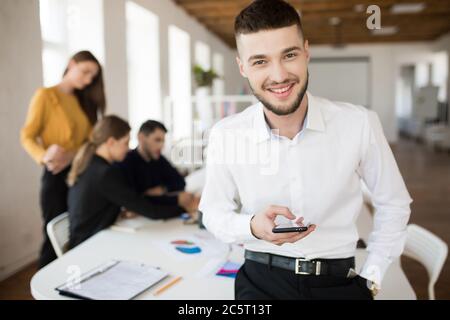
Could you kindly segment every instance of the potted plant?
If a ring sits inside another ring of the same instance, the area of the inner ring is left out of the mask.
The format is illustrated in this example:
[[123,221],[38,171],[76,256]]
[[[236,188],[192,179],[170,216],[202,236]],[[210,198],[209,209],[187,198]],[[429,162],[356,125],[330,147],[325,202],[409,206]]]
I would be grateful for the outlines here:
[[196,85],[198,88],[203,87],[211,87],[213,83],[213,80],[219,77],[217,73],[212,69],[208,70],[204,70],[201,66],[197,65],[194,65],[193,70]]
[[212,69],[208,70],[204,70],[200,65],[194,65],[193,69],[194,79],[196,87],[195,93],[197,100],[195,106],[196,114],[195,118],[199,118],[200,122],[199,124],[201,132],[211,126],[213,121],[213,112],[211,102],[209,101],[210,91],[213,84],[213,80],[219,77],[217,73]]

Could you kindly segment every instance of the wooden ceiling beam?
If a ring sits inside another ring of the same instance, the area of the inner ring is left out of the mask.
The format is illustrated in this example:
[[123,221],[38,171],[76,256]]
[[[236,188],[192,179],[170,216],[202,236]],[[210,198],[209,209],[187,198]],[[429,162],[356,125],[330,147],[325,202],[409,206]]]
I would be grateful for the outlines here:
[[[446,12],[437,12],[418,15],[420,14],[406,15],[383,15],[381,18],[381,24],[386,26],[386,22],[390,24],[399,21],[406,21],[412,24],[416,21],[423,25],[423,24],[437,20],[445,20],[450,21],[450,9]],[[342,19],[342,23],[350,23],[355,20],[359,25],[362,21],[364,27],[368,16],[364,15],[356,15],[352,14],[350,15],[332,15],[321,18],[318,16],[310,17],[312,16],[304,16],[302,19],[303,26],[305,29],[309,25],[324,24],[328,24],[331,17],[338,16]],[[217,25],[234,27],[234,18],[208,17],[198,17],[197,20],[202,23],[210,25],[218,24]]]
[[[301,12],[305,33],[312,43],[321,43],[325,41],[335,42],[335,29],[329,25],[329,18],[338,17],[342,18],[341,27],[341,36],[344,42],[366,42],[370,43],[386,41],[390,42],[401,41],[414,41],[434,39],[440,35],[450,30],[450,0],[287,0]],[[219,37],[231,47],[235,47],[233,31],[235,16],[246,6],[253,1],[249,0],[173,0],[180,6]],[[398,26],[399,31],[396,35],[374,37],[366,27],[366,20],[369,15],[365,11],[365,7],[375,4],[381,7],[381,26]],[[411,14],[395,15],[390,12],[391,5],[402,3],[421,3],[426,2],[426,7],[422,12]],[[355,5],[363,5],[363,12],[355,11]]]
[[[423,29],[427,29],[439,27],[443,25],[450,25],[450,18],[446,15],[435,15],[432,17],[418,17],[414,18],[402,17],[386,17],[381,19],[381,27],[394,26],[403,27],[407,26],[418,30]],[[233,34],[234,26],[234,22],[226,20],[199,20],[210,28],[219,28]],[[340,26],[367,30],[366,25],[366,18],[355,18],[351,19],[343,19]],[[303,26],[304,30],[310,30],[314,28],[332,26],[326,21],[316,21],[309,23],[304,23]]]
[[[315,12],[335,10],[353,10],[356,5],[362,5],[366,7],[373,4],[377,5],[381,8],[386,8],[398,3],[426,3],[427,8],[438,5],[450,5],[450,0],[370,0],[332,0],[322,1],[314,0],[310,1],[304,0],[292,0],[288,2],[301,11],[310,12]],[[187,10],[199,10],[203,11],[216,10],[231,10],[237,13],[253,1],[247,0],[195,0],[191,1],[179,0],[174,1]]]
[[[349,18],[362,18],[366,19],[370,16],[364,12],[346,11],[328,11],[330,12],[318,13],[311,13],[305,12],[302,16],[302,22],[305,22],[317,20],[327,20],[333,17],[338,17],[342,19]],[[445,15],[450,19],[450,5],[445,7],[439,7],[429,8],[420,13],[404,14],[400,15],[387,12],[381,14],[381,20],[386,17],[405,18],[412,19],[417,18],[428,17],[433,18],[434,16]],[[235,14],[228,15],[223,12],[217,12],[211,13],[203,12],[195,15],[199,21],[203,21],[207,22],[212,20],[215,21],[228,21],[234,23],[235,18]]]

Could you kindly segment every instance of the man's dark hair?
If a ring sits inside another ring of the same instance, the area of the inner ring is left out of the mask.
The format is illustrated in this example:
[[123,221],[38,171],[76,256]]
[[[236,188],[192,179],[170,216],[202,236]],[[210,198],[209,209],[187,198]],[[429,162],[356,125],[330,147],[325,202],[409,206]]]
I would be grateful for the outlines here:
[[296,9],[286,2],[282,0],[256,0],[242,10],[236,18],[234,27],[235,29],[235,36],[243,34],[255,33],[262,30],[268,30],[275,29],[297,25],[300,33],[303,38],[303,31],[300,17]]
[[155,120],[146,120],[141,126],[139,130],[139,133],[141,133],[147,136],[147,135],[152,133],[153,132],[157,129],[159,129],[167,133],[167,129],[166,128],[162,123]]

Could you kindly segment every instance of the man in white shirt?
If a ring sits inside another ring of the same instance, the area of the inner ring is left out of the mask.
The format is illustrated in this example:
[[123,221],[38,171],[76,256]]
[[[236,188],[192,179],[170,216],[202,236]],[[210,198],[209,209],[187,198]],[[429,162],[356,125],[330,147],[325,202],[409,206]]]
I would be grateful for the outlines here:
[[[200,204],[204,225],[222,241],[244,243],[246,261],[239,271],[235,283],[235,299],[372,299],[381,286],[383,276],[391,261],[403,251],[411,200],[376,114],[362,107],[316,97],[307,92],[309,52],[308,41],[304,39],[299,15],[293,7],[281,0],[259,0],[252,3],[236,17],[235,30],[238,53],[237,61],[242,75],[246,78],[259,102],[241,113],[222,120],[211,131],[208,148],[206,181]],[[366,184],[371,193],[375,210],[374,227],[368,242],[368,257],[359,275],[355,274],[354,257],[358,235],[355,222],[363,204],[361,180]],[[273,233],[273,227],[287,221],[309,228],[304,232]]]

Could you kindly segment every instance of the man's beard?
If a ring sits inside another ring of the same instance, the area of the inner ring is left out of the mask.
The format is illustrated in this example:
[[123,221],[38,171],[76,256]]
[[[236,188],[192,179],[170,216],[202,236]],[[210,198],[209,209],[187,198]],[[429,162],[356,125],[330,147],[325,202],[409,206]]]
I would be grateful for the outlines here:
[[306,92],[308,87],[309,77],[309,72],[307,72],[307,76],[306,81],[304,85],[301,89],[296,99],[290,107],[286,109],[279,108],[263,99],[260,95],[258,95],[252,87],[250,83],[249,84],[250,87],[253,93],[258,100],[270,111],[279,116],[283,116],[291,114],[298,110]]
[[141,149],[142,151],[145,155],[149,161],[152,160],[154,160],[154,158],[151,153],[144,144],[143,146],[142,144]]

